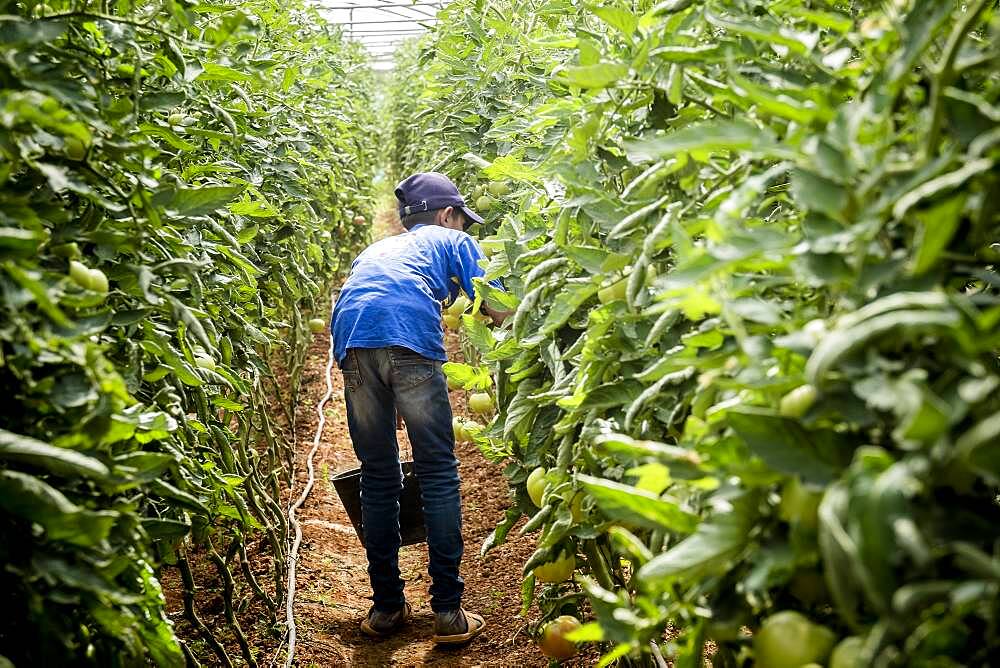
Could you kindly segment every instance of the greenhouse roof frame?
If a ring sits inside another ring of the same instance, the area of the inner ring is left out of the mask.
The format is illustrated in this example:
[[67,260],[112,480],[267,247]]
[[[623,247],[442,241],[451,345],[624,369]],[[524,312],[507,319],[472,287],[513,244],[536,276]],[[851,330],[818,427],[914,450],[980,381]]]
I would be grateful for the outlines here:
[[393,0],[313,0],[314,4],[330,23],[341,27],[345,36],[364,45],[377,69],[386,69],[391,63],[395,46],[407,39],[420,36],[438,22],[436,13],[444,7],[447,1],[419,0],[409,3]]

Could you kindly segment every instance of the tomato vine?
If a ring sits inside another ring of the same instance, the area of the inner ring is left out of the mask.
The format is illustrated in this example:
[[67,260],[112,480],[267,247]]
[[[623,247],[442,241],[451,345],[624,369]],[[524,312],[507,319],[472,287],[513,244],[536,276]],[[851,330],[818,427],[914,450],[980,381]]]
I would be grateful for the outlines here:
[[[505,277],[511,294],[486,293],[498,308],[517,308],[511,325],[493,332],[472,326],[468,333],[489,369],[454,367],[451,376],[459,383],[496,372],[499,414],[481,445],[488,456],[505,458],[515,506],[483,547],[486,553],[525,515],[538,534],[538,550],[524,566],[525,611],[536,597],[545,619],[588,610],[594,619],[576,637],[606,643],[605,663],[642,661],[659,642],[679,666],[702,666],[708,640],[714,641],[714,665],[746,665],[765,650],[740,631],[798,611],[821,642],[801,654],[824,662],[840,636],[864,665],[973,665],[995,651],[998,471],[992,453],[1000,435],[998,347],[998,96],[996,3],[918,0],[890,3],[738,0],[578,3],[565,0],[455,0],[430,36],[400,55],[394,87],[393,161],[398,175],[435,165],[462,185],[486,215],[487,278]],[[536,586],[534,572],[569,550],[577,559],[577,581]],[[545,469],[542,509],[529,500],[525,482],[537,467]]]
[[[237,610],[244,595],[256,600],[277,635],[288,533],[281,493],[291,480],[296,393],[307,346],[309,312],[326,313],[325,288],[365,240],[365,230],[350,221],[373,206],[368,189],[375,169],[371,75],[358,45],[348,43],[304,1],[84,3],[56,1],[0,4],[0,384],[7,396],[0,423],[0,595],[7,620],[0,632],[0,655],[19,665],[196,665],[205,658],[177,638],[165,612],[160,576],[171,567],[180,571],[185,618],[222,665],[232,665],[234,646],[248,666],[258,664]],[[191,554],[204,554],[219,576],[228,642],[200,617]],[[272,560],[266,579],[258,579],[251,558]],[[261,554],[248,553],[252,541],[263,545]]]

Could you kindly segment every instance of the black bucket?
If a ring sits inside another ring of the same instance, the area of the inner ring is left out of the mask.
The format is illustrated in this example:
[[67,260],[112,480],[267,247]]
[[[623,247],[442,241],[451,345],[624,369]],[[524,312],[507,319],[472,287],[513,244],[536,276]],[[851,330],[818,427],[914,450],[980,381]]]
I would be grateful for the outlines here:
[[[403,488],[400,498],[400,529],[402,545],[418,544],[426,541],[426,531],[422,509],[422,501],[419,482],[414,470],[412,461],[403,461],[401,465],[403,473]],[[362,544],[365,544],[360,491],[361,475],[360,468],[335,474],[332,481]]]

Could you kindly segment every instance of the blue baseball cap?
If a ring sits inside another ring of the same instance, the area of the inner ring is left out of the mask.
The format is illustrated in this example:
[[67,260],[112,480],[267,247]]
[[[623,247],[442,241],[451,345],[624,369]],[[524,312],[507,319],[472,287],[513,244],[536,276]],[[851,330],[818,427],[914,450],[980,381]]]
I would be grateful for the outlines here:
[[436,172],[415,173],[398,184],[394,192],[399,204],[399,215],[404,227],[409,230],[413,224],[407,224],[406,219],[409,215],[425,211],[431,211],[450,207],[461,209],[465,217],[465,230],[473,223],[483,224],[484,220],[469,208],[454,183],[446,175]]

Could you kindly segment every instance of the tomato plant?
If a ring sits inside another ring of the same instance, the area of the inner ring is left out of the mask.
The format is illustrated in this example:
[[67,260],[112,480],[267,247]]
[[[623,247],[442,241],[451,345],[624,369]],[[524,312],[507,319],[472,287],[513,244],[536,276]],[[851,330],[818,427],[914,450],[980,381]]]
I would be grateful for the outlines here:
[[[401,51],[390,97],[394,120],[389,132],[396,174],[433,167],[450,175],[482,210],[487,279],[505,278],[505,295],[484,285],[478,298],[516,313],[508,324],[476,339],[482,365],[496,376],[496,410],[483,451],[504,459],[515,504],[482,548],[489,551],[525,515],[540,541],[525,570],[525,601],[539,600],[543,617],[556,614],[563,596],[586,595],[602,630],[607,661],[641,662],[668,625],[679,630],[667,649],[678,665],[701,665],[707,642],[713,639],[717,666],[752,662],[753,642],[740,627],[759,633],[763,619],[792,606],[836,635],[861,637],[863,665],[977,664],[996,649],[993,585],[971,586],[996,566],[998,469],[991,454],[1000,434],[997,244],[998,123],[995,48],[1000,32],[995,3],[921,0],[890,3],[724,0],[575,4],[559,0],[454,1],[429,37]],[[569,540],[577,546],[579,583],[536,586],[532,566],[551,561]],[[524,483],[539,466],[568,476],[537,508]],[[585,522],[573,521],[574,493],[587,495]],[[821,574],[826,587],[804,587],[808,574]],[[489,190],[498,181],[510,186],[500,198]],[[961,606],[945,602],[967,590]]]
[[[0,593],[7,620],[0,631],[0,662],[28,665],[179,665],[196,662],[199,645],[225,666],[233,663],[219,637],[225,633],[250,667],[257,663],[241,624],[234,587],[250,593],[274,633],[282,604],[287,528],[280,490],[290,481],[293,450],[280,421],[291,425],[298,379],[308,342],[307,313],[328,310],[323,289],[364,240],[367,231],[349,222],[372,205],[368,189],[374,167],[372,76],[357,45],[345,43],[304,2],[181,3],[83,3],[54,0],[48,4],[4,2],[0,16],[0,211],[0,383],[8,391],[0,431]],[[224,628],[213,629],[200,618],[191,554],[200,553],[223,584]],[[179,571],[186,620],[197,637],[181,645],[167,616],[160,580],[167,568]],[[250,568],[250,543],[263,545],[264,578]],[[276,382],[284,369],[290,383]]]

